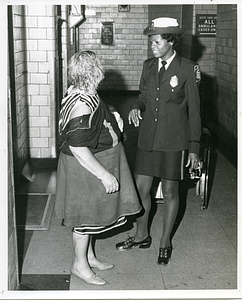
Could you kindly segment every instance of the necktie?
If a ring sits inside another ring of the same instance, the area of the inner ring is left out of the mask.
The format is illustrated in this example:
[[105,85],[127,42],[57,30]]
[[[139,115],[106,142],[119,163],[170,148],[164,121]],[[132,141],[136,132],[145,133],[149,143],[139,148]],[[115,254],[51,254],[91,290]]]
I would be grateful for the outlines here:
[[165,61],[160,62],[162,63],[162,67],[160,69],[158,73],[159,81],[160,83],[161,81],[161,80],[165,71],[165,66],[167,62]]

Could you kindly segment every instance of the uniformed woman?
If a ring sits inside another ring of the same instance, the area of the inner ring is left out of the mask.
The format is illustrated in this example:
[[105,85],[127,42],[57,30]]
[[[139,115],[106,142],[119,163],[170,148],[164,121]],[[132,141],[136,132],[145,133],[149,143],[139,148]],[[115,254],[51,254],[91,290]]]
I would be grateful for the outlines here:
[[129,115],[129,125],[132,121],[135,126],[139,126],[138,144],[135,167],[135,179],[144,210],[144,214],[137,219],[137,230],[134,236],[116,245],[117,250],[127,250],[135,247],[144,248],[150,247],[152,239],[148,231],[148,221],[151,205],[150,192],[154,176],[161,178],[164,201],[163,218],[163,230],[160,241],[158,260],[158,264],[165,265],[169,263],[172,251],[171,234],[178,212],[179,205],[178,184],[184,177],[184,167],[197,168],[199,159],[200,127],[200,102],[198,85],[201,79],[199,67],[196,63],[179,56],[173,47],[179,39],[182,33],[176,19],[170,18],[159,18],[153,20],[150,25],[144,30],[144,34],[149,36],[150,44],[154,57],[149,59],[144,62],[140,85],[140,95],[132,106]]

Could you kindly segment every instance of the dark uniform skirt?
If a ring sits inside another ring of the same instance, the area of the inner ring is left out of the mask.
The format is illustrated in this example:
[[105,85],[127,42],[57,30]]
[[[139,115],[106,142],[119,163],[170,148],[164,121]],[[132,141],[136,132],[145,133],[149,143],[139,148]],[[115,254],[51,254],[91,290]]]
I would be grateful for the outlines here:
[[185,165],[187,161],[187,155],[188,151],[176,151],[172,152],[156,151],[147,151],[140,149],[142,148],[137,148],[135,167],[134,173],[144,175],[170,180],[180,180],[184,179]]
[[61,153],[59,158],[57,174],[57,185],[55,211],[55,218],[64,219],[63,225],[72,227],[74,232],[82,234],[97,234],[114,228],[118,226],[123,225],[126,221],[126,216],[137,214],[141,209],[127,161],[123,146],[120,142],[116,147],[100,152],[95,154],[96,159],[112,174],[116,177],[121,187],[118,192],[107,194],[101,181],[81,165],[74,156],[69,156]]

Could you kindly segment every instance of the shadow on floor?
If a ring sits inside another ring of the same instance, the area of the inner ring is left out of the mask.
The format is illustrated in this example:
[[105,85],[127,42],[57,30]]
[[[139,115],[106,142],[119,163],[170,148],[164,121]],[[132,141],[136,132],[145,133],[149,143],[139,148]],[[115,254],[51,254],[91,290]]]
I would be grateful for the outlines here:
[[28,274],[24,275],[23,275],[21,279],[21,283],[18,290],[69,290],[70,279],[70,275],[68,274],[63,275],[57,274],[50,274],[52,275],[44,274]]

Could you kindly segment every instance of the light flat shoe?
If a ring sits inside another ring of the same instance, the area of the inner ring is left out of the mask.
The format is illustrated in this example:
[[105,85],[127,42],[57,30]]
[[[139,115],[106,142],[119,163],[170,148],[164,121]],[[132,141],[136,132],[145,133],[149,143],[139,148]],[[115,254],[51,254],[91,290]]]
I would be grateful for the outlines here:
[[95,273],[91,275],[92,276],[88,278],[84,278],[80,276],[79,276],[77,272],[73,271],[73,269],[71,269],[71,274],[75,275],[77,277],[85,282],[89,284],[96,285],[105,285],[106,283],[106,281],[105,280],[101,278],[96,274]]
[[111,269],[115,266],[111,264],[110,264],[103,262],[105,263],[95,264],[97,265],[93,264],[90,264],[90,267],[95,268],[100,271],[103,271]]

